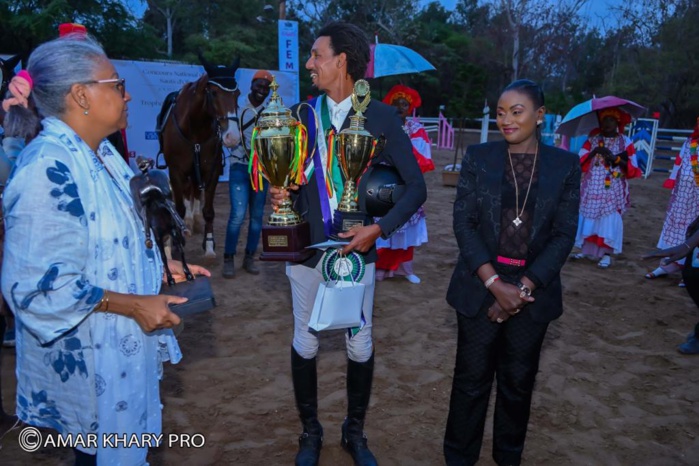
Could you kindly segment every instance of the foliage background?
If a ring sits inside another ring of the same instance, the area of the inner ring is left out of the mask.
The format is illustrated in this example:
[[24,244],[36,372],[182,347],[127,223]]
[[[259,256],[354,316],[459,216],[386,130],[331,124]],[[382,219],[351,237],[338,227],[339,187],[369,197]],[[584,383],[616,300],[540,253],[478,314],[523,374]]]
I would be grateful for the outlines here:
[[[579,14],[586,0],[459,0],[453,12],[435,2],[427,4],[414,0],[291,0],[285,2],[287,19],[300,21],[301,96],[314,93],[303,66],[318,28],[331,19],[349,20],[363,28],[371,40],[404,45],[419,52],[435,65],[437,71],[374,80],[372,86],[378,98],[398,81],[416,88],[424,98],[421,114],[434,116],[442,105],[448,117],[479,117],[486,99],[493,105],[501,89],[516,77],[527,77],[543,84],[550,112],[563,114],[574,104],[597,95],[616,94],[636,101],[661,114],[661,127],[692,127],[699,113],[699,41],[695,26],[699,13],[699,0],[636,0],[625,6],[611,8],[601,22]],[[56,37],[58,24],[65,22],[81,22],[104,45],[111,58],[197,62],[197,51],[202,51],[209,62],[228,63],[240,55],[243,67],[277,69],[276,25],[278,0],[142,0],[138,17],[120,0],[0,0],[0,53],[28,55],[36,45]]]

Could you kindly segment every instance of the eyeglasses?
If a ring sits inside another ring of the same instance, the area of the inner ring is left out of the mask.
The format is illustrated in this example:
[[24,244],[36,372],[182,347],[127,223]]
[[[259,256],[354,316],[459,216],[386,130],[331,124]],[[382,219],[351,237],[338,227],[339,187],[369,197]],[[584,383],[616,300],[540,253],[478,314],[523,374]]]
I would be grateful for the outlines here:
[[84,84],[115,84],[115,88],[120,92],[122,98],[124,98],[126,93],[125,86],[125,78],[112,78],[114,79],[93,80],[84,82]]

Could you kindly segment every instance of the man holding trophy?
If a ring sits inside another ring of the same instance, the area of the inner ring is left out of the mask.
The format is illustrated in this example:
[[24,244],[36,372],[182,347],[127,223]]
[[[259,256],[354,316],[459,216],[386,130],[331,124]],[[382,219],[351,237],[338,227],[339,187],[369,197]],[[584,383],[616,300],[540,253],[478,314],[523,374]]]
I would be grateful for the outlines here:
[[[324,243],[332,238],[347,242],[339,248],[318,249],[310,258],[298,263],[287,262],[286,272],[291,284],[294,319],[294,335],[291,353],[292,376],[296,403],[303,426],[296,465],[318,465],[323,438],[323,430],[318,418],[316,357],[318,349],[318,334],[309,330],[309,321],[320,284],[325,282],[324,271],[333,268],[333,260],[339,259],[351,264],[350,273],[361,270],[352,280],[366,285],[362,306],[362,325],[346,331],[348,412],[342,427],[342,446],[350,453],[356,465],[375,465],[377,460],[368,448],[363,429],[373,379],[374,355],[371,332],[376,253],[375,242],[380,236],[388,237],[409,219],[426,200],[425,183],[396,109],[370,98],[368,84],[363,80],[370,57],[369,43],[363,31],[349,23],[333,22],[319,30],[306,65],[315,87],[325,93],[304,105],[298,113],[308,132],[306,183],[302,186],[292,185],[287,188],[270,187],[271,200],[275,209],[291,197],[295,209],[310,225],[310,244]],[[394,167],[405,184],[405,192],[375,225],[367,212],[361,179],[370,177],[371,167],[380,162]]]

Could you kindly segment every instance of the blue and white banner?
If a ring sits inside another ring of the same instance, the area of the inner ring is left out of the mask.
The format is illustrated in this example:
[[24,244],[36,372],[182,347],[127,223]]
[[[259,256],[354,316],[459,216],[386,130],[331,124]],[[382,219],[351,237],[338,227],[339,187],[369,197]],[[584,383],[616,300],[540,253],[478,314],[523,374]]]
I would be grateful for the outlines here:
[[278,39],[279,61],[279,69],[283,71],[295,72],[299,73],[299,57],[298,34],[298,23],[294,21],[279,20],[278,25]]

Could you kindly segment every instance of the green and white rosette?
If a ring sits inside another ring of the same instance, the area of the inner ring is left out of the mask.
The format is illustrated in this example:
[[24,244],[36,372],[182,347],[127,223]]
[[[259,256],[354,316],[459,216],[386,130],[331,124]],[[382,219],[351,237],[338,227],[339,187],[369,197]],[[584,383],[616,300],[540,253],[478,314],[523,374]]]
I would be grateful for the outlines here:
[[325,281],[347,281],[360,282],[364,276],[366,268],[365,260],[362,255],[355,252],[343,256],[340,248],[327,251],[324,255],[322,262],[322,273]]

